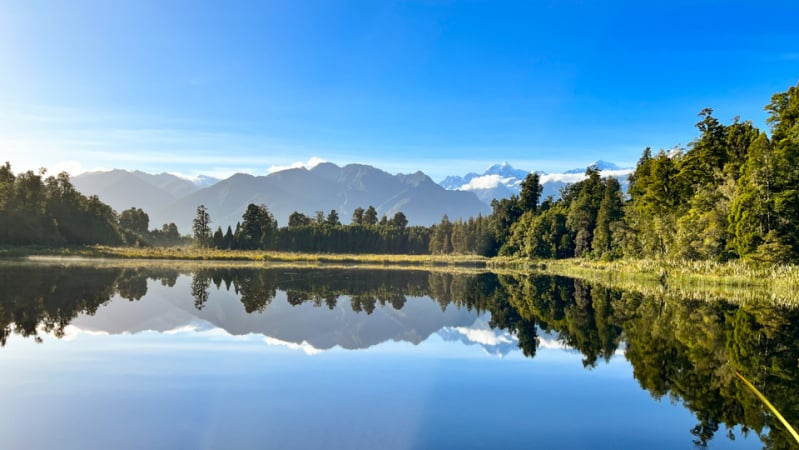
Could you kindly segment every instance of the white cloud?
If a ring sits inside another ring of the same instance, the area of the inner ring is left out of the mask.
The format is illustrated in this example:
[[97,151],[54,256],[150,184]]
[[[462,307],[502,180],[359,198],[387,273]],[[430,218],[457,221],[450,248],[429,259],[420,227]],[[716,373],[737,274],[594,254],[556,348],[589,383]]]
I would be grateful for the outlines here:
[[81,335],[98,336],[108,336],[110,333],[103,331],[90,330],[82,329],[73,325],[67,325],[64,329],[64,334],[62,338],[65,341],[72,341],[76,339]]
[[617,170],[605,170],[600,172],[601,176],[604,177],[614,176],[615,177],[620,177],[627,176],[633,173],[634,169],[619,169]]
[[195,324],[188,324],[186,325],[178,326],[178,327],[163,331],[163,334],[170,335],[190,333],[194,333],[200,331],[198,326]]
[[263,341],[268,345],[275,346],[282,346],[288,348],[292,350],[299,350],[303,351],[306,355],[314,355],[318,354],[323,351],[314,347],[306,341],[299,344],[285,341],[270,337],[266,336]]
[[190,181],[195,183],[199,181],[199,175],[192,175],[186,174],[179,172],[173,171],[169,171],[168,174],[172,175],[185,180]]
[[87,171],[80,162],[72,160],[62,161],[55,164],[48,168],[48,171],[53,174],[57,174],[62,172],[66,172],[72,176],[75,176]]
[[496,334],[495,331],[489,328],[478,328],[456,327],[453,329],[465,336],[469,341],[487,346],[496,346],[502,344],[506,344],[514,342],[506,335],[500,334],[501,335]]
[[513,178],[504,178],[496,174],[491,174],[489,175],[485,175],[473,178],[469,183],[463,185],[459,189],[465,191],[496,188],[498,185],[510,182]]
[[547,339],[539,336],[538,341],[538,348],[551,349],[568,350],[570,348],[558,339]]
[[557,173],[553,173],[549,174],[544,174],[540,176],[540,183],[544,184],[545,183],[554,182],[575,183],[581,181],[585,179],[585,175],[581,173],[577,174]]
[[319,157],[313,156],[308,161],[304,162],[295,162],[291,164],[285,165],[274,165],[269,167],[266,171],[269,174],[277,172],[291,169],[302,168],[311,169],[316,166],[327,161]]
[[[586,177],[584,173],[553,173],[549,174],[544,174],[540,176],[540,181],[542,184],[550,182],[576,183],[584,180]],[[627,176],[633,172],[633,169],[620,169],[618,170],[608,170],[600,171],[600,175],[603,177],[611,177],[609,176],[620,177]]]

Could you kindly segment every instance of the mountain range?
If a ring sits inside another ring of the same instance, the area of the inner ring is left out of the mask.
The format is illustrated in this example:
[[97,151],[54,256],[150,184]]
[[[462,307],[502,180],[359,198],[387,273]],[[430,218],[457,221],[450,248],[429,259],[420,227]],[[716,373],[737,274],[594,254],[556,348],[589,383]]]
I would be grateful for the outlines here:
[[[151,174],[140,171],[130,171],[117,169],[109,171],[87,172],[72,178],[72,182],[76,189],[85,195],[96,195],[104,202],[110,205],[118,212],[134,207],[140,208],[151,214],[158,212],[168,207],[179,199],[220,181],[212,177],[200,176],[193,180],[186,179],[169,173]],[[165,222],[156,222],[151,219],[151,225],[155,226]]]
[[[471,192],[444,189],[422,172],[393,175],[368,165],[352,164],[341,167],[331,163],[322,163],[310,168],[293,168],[261,176],[238,173],[228,178],[205,186],[170,174],[149,175],[144,173],[119,170],[85,173],[72,178],[76,188],[85,195],[96,195],[119,212],[132,207],[143,208],[150,218],[150,229],[173,221],[184,234],[188,233],[198,205],[206,205],[212,221],[212,228],[232,226],[239,222],[248,204],[266,204],[281,226],[287,224],[289,215],[296,210],[312,217],[318,211],[336,210],[343,223],[348,223],[355,208],[374,206],[379,215],[393,216],[396,212],[403,212],[411,225],[431,225],[439,222],[445,213],[451,220],[490,213],[490,207]],[[211,179],[205,178],[206,183],[212,183]]]
[[[448,176],[438,184],[422,172],[393,175],[369,165],[351,164],[341,167],[327,161],[310,168],[292,168],[261,176],[239,173],[223,180],[205,176],[189,179],[168,173],[150,174],[139,171],[114,170],[102,172],[89,172],[75,176],[72,180],[76,188],[85,195],[95,195],[119,212],[132,207],[142,208],[150,216],[150,228],[157,228],[166,223],[174,222],[182,233],[188,234],[198,206],[205,205],[211,217],[212,228],[232,226],[239,222],[248,204],[266,204],[281,226],[287,225],[289,214],[297,211],[313,217],[317,211],[329,212],[335,208],[343,224],[348,222],[355,208],[374,206],[379,215],[393,216],[396,212],[403,212],[411,224],[428,226],[439,222],[445,213],[452,220],[490,214],[490,200],[506,198],[519,193],[521,183],[529,172],[514,168],[506,162],[492,165],[481,174],[472,172],[462,176]],[[585,169],[574,169],[561,173],[538,172],[543,188],[542,199],[550,195],[557,198],[565,185],[583,180]],[[627,189],[627,176],[633,171],[602,160],[594,162],[604,176],[615,176],[621,181],[623,190]]]
[[[482,201],[488,204],[494,199],[506,198],[519,193],[521,183],[530,172],[514,168],[506,162],[488,167],[482,174],[472,172],[462,176],[447,176],[440,184],[447,189],[474,192]],[[567,185],[584,180],[586,168],[577,168],[561,173],[554,173],[538,172],[542,186],[542,200],[549,196],[559,198],[561,189]],[[622,184],[622,190],[626,192],[628,184],[627,177],[634,169],[621,167],[613,163],[600,160],[587,165],[597,167],[601,172],[603,176],[616,176]]]

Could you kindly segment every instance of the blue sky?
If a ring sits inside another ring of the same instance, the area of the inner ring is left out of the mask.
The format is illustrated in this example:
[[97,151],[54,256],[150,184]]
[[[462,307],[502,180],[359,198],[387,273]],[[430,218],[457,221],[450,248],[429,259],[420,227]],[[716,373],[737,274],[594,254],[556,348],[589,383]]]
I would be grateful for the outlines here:
[[260,175],[272,168],[317,158],[341,164],[361,162],[393,172],[425,171],[435,179],[477,170],[504,160],[521,169],[552,171],[581,167],[598,158],[632,166],[645,146],[661,149],[688,145],[696,135],[697,112],[711,106],[724,124],[739,116],[765,128],[763,107],[772,95],[799,83],[799,1],[642,1],[630,2],[582,1],[466,2],[310,1],[210,2],[184,1],[57,1],[6,0],[0,4],[0,155],[18,171],[43,166],[74,171],[119,168],[224,176],[240,170]]

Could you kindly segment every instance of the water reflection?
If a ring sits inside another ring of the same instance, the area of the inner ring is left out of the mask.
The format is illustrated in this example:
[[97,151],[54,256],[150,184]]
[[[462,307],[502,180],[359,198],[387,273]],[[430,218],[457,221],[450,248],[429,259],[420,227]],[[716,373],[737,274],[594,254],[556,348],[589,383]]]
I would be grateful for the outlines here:
[[[0,341],[4,346],[12,333],[40,340],[40,332],[63,336],[69,323],[113,333],[173,329],[199,319],[234,334],[259,333],[270,339],[322,350],[337,346],[350,349],[365,348],[391,339],[420,343],[436,332],[445,339],[482,343],[491,353],[506,354],[510,347],[518,347],[527,357],[535,357],[544,336],[555,336],[562,344],[581,352],[583,365],[590,369],[623,351],[639,384],[654,397],[679,401],[695,415],[698,424],[691,430],[696,445],[703,446],[719,433],[740,425],[745,433],[757,432],[767,449],[793,448],[789,435],[736,380],[735,371],[741,372],[770,398],[791,423],[799,423],[798,380],[799,368],[799,311],[782,307],[679,299],[618,290],[559,277],[465,274],[413,271],[302,269],[261,269],[249,267],[199,268],[189,271],[160,267],[99,267],[26,264],[7,264],[0,270]],[[137,303],[110,302],[116,296]],[[485,317],[489,322],[475,327]],[[101,309],[115,314],[98,314]]]

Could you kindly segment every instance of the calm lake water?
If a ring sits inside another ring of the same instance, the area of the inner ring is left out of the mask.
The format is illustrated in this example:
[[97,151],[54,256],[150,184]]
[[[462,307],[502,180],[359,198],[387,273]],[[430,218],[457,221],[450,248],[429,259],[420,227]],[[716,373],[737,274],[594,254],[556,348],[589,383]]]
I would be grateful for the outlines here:
[[736,369],[753,381],[794,424],[799,424],[799,311],[624,292],[566,278],[391,270],[224,267],[172,263],[139,267],[62,261],[45,263],[0,262],[0,449],[302,449],[533,448],[549,449],[616,448],[796,448],[790,437],[735,377]]

